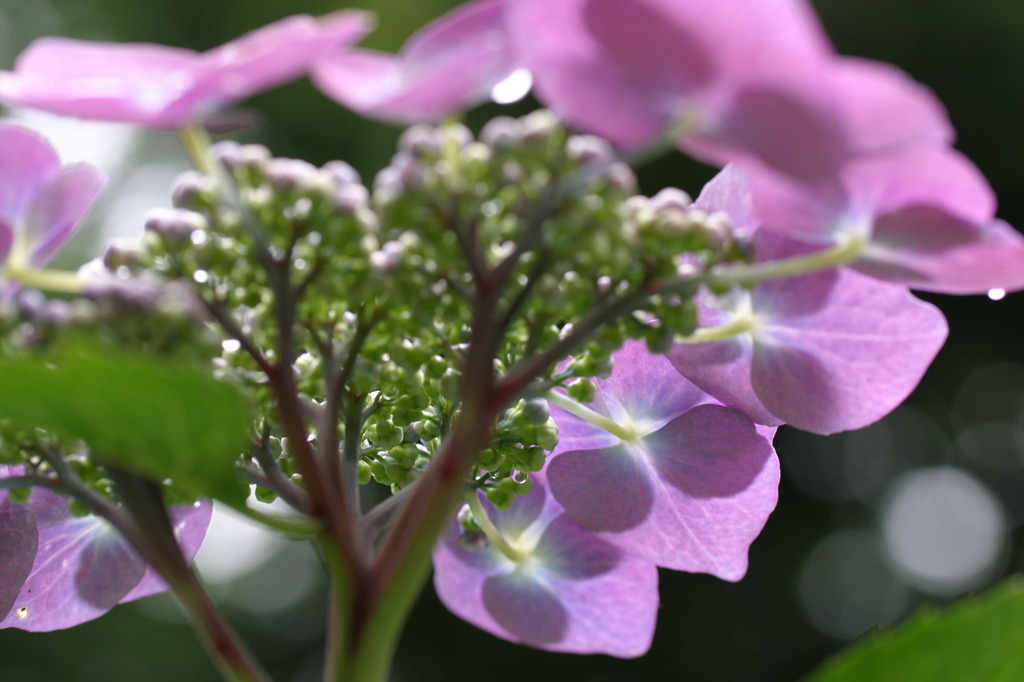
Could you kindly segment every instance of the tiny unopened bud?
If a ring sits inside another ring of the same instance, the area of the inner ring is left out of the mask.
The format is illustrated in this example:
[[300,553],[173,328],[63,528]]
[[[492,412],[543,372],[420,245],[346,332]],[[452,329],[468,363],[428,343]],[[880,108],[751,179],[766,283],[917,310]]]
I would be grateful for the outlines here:
[[426,124],[416,124],[406,129],[400,136],[398,142],[398,149],[420,158],[438,155],[442,146],[437,128]]
[[173,243],[180,244],[190,241],[193,232],[207,229],[208,225],[204,217],[196,212],[179,209],[154,209],[148,213],[145,222],[145,229],[161,236]]
[[334,160],[324,165],[321,170],[327,174],[333,181],[339,185],[360,185],[361,181],[360,175],[353,166],[343,161]]
[[690,195],[684,191],[673,187],[669,187],[661,190],[650,199],[650,205],[651,209],[657,212],[668,210],[684,211],[692,205],[693,201]]
[[295,191],[306,192],[317,185],[318,169],[310,163],[298,159],[274,158],[267,161],[264,166],[267,179],[274,188],[281,192],[288,192]]
[[172,182],[171,198],[174,207],[184,209],[193,209],[213,204],[216,196],[216,185],[213,179],[193,170],[180,173]]
[[569,157],[585,163],[610,162],[614,160],[616,155],[611,145],[604,139],[590,135],[574,135],[569,137],[566,146]]
[[235,168],[242,162],[243,154],[242,152],[243,146],[237,142],[232,140],[224,140],[211,145],[209,151],[210,155],[216,162],[230,170]]
[[102,263],[109,271],[114,271],[121,267],[131,267],[138,264],[140,253],[138,241],[133,239],[117,238],[109,240],[105,248],[102,257]]
[[630,166],[624,163],[619,162],[611,164],[605,172],[604,176],[607,182],[614,187],[624,192],[635,192],[637,188],[637,179],[635,174]]
[[26,318],[33,319],[40,315],[46,304],[47,300],[44,294],[38,290],[34,289],[23,289],[19,291],[15,300],[17,313],[22,317]]
[[538,110],[520,119],[522,127],[522,141],[528,143],[535,143],[544,141],[550,138],[553,133],[559,128],[559,123],[557,117],[551,112],[547,110]]
[[518,120],[503,115],[492,119],[481,128],[480,141],[496,149],[513,147],[517,145],[522,135],[522,126]]
[[546,423],[550,417],[550,409],[546,400],[539,398],[534,398],[525,401],[522,409],[524,415],[529,423],[536,425],[541,425]]

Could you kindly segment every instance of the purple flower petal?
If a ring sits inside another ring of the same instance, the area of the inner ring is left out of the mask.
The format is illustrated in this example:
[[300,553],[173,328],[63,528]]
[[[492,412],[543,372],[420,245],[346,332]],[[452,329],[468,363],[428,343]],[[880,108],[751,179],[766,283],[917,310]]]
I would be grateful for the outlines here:
[[[948,334],[945,321],[938,309],[911,296],[904,287],[880,282],[846,269],[833,269],[810,275],[764,283],[756,287],[749,298],[754,327],[741,346],[739,340],[697,344],[677,344],[669,354],[674,366],[686,377],[716,397],[754,415],[762,409],[797,428],[823,434],[864,427],[892,411],[913,391]],[[781,256],[807,251],[805,247],[763,232],[756,241],[766,246],[764,253]]]
[[34,197],[24,220],[25,247],[28,251],[27,263],[38,267],[49,262],[83,219],[105,184],[105,176],[96,168],[87,164],[74,164],[60,169]]
[[[117,532],[101,519],[94,517],[75,518],[69,511],[67,499],[43,489],[34,489],[27,507],[34,517],[38,528],[39,542],[32,569],[14,602],[13,609],[0,623],[0,628],[13,627],[30,631],[49,631],[68,628],[101,616],[117,604],[166,589],[154,576],[147,576],[147,565]],[[194,512],[175,512],[187,553],[193,555],[209,521],[209,502]]]
[[554,3],[543,0],[517,0],[507,8],[507,26],[518,57],[533,77],[538,97],[570,124],[602,136],[620,146],[639,147],[659,135],[670,123],[674,114],[674,99],[670,94],[633,80],[627,72],[605,56],[602,48],[589,29],[584,12],[588,4],[588,0],[564,0]]
[[105,178],[99,170],[86,164],[76,164],[62,168],[54,151],[44,139],[29,130],[9,124],[0,124],[0,177],[0,300],[9,295],[17,285],[3,282],[4,264],[14,258],[18,267],[38,267],[46,264],[75,229],[103,186]]
[[[195,505],[173,507],[169,510],[174,533],[186,561],[191,563],[203,542],[212,517],[213,505],[209,500],[203,500]],[[166,591],[170,587],[151,566],[147,566],[146,571],[139,583],[120,599],[119,603],[125,603]]]
[[1024,236],[1003,222],[994,221],[995,197],[988,183],[973,164],[954,150],[928,144],[894,154],[851,160],[843,169],[840,188],[826,188],[797,183],[778,174],[763,170],[752,171],[751,186],[756,213],[764,220],[764,228],[809,243],[826,244],[851,234],[867,241],[862,254],[851,266],[871,276],[923,290],[954,294],[983,293],[993,288],[1024,289]]
[[842,129],[831,96],[821,87],[833,58],[830,45],[808,4],[786,0],[701,0],[682,3],[669,0],[564,0],[555,4],[542,0],[522,0],[509,6],[507,23],[518,55],[534,77],[539,98],[571,124],[604,136],[620,146],[641,147],[682,119],[689,123],[679,145],[701,159],[719,163],[753,157],[801,177],[816,177],[836,168],[845,149]]
[[319,22],[308,16],[289,17],[252,32],[204,54],[160,45],[95,43],[57,38],[45,38],[33,42],[18,58],[14,72],[0,73],[0,101],[82,118],[139,123],[153,128],[175,128],[194,123],[225,104],[300,76],[312,60],[330,48],[355,42],[371,27],[366,13],[350,11],[328,16]]
[[397,56],[366,50],[354,50],[323,58],[315,66],[312,77],[317,86],[326,94],[346,106],[366,116],[400,122],[437,120],[486,99],[492,88],[510,75],[518,66],[508,44],[503,24],[506,0],[479,0],[461,6],[414,35]]
[[662,428],[633,442],[598,451],[573,451],[552,456],[546,470],[553,494],[574,520],[625,552],[664,567],[695,572],[707,572],[727,580],[739,580],[747,570],[747,552],[777,501],[778,463],[769,441],[758,433],[750,419],[737,410],[717,405],[701,405],[687,411]]
[[876,153],[911,144],[951,144],[955,134],[944,107],[937,97],[929,89],[913,80],[903,71],[889,64],[865,59],[845,57],[838,60],[831,76],[835,84],[836,95],[843,103],[841,108],[848,134],[856,151]]
[[[26,505],[14,503],[9,500],[5,491],[0,490],[0,577],[0,617],[7,617],[16,603],[24,583],[30,574],[37,550],[39,539],[35,518]],[[0,466],[0,477],[18,474],[5,466]]]
[[3,152],[0,156],[0,224],[6,225],[8,231],[17,230],[19,222],[34,198],[43,187],[60,169],[60,162],[56,153],[42,137],[22,127],[0,122],[0,148]]
[[[544,492],[544,477],[537,476],[531,493],[514,501],[511,511],[497,513],[484,501],[497,527],[514,542],[533,542],[526,559],[517,564],[489,544],[478,551],[464,548],[459,542],[460,527],[454,522],[434,551],[434,582],[439,598],[454,614],[497,636],[548,650],[581,653],[600,653],[629,658],[643,654],[650,646],[658,606],[657,571],[652,564],[622,554],[619,550],[582,529]],[[505,521],[510,518],[521,518],[516,509],[520,504],[543,510],[527,528],[510,533]]]

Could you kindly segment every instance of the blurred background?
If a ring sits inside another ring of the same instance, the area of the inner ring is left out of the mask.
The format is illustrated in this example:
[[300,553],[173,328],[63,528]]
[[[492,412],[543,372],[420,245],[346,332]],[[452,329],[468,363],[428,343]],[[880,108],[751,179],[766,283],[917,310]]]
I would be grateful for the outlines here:
[[[637,661],[547,654],[497,640],[448,615],[429,588],[422,596],[402,641],[394,679],[400,682],[527,679],[614,682],[657,680],[791,681],[867,630],[897,621],[925,603],[940,603],[979,590],[1024,565],[1024,309],[1024,295],[961,298],[929,296],[950,318],[951,338],[909,403],[881,423],[861,431],[823,439],[783,428],[776,441],[783,469],[780,504],[752,549],[749,575],[736,585],[701,575],[661,572],[662,609],[652,651]],[[1001,198],[1001,218],[1024,227],[1024,142],[1019,115],[1024,103],[1024,3],[1012,0],[825,0],[815,3],[840,52],[894,62],[934,89],[946,104],[959,133],[958,146],[983,169]],[[266,535],[235,517],[220,515],[200,555],[201,569],[243,633],[280,682],[312,682],[319,679],[325,585],[311,549]],[[119,608],[97,621],[57,634],[0,631],[0,678],[5,682],[65,682],[212,681],[218,678],[170,598],[159,596]],[[7,69],[30,40],[41,35],[162,43],[203,50],[281,17],[283,2],[268,0],[0,0],[0,68]],[[138,235],[146,209],[168,205],[168,184],[187,164],[173,135],[19,113],[17,117],[50,137],[67,161],[87,159],[105,169],[113,182],[64,264],[72,266],[93,256],[107,237]],[[299,156],[318,164],[336,158],[348,160],[369,180],[390,158],[399,129],[365,121],[337,107],[303,80],[255,98],[245,105],[261,120],[258,127],[237,137],[266,144],[279,156]],[[457,3],[447,0],[365,0],[352,3],[378,13],[381,26],[363,44],[395,51],[412,31]],[[674,154],[640,170],[646,193],[674,184],[695,194],[714,171]],[[339,8],[333,0],[292,0],[287,12],[321,14]],[[474,128],[500,109],[492,105],[469,116]],[[525,101],[501,112],[521,115],[534,107]]]

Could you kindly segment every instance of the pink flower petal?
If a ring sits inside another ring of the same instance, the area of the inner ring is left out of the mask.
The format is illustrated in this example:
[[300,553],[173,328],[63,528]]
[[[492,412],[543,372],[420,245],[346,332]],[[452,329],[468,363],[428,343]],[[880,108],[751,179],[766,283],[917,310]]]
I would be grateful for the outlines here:
[[317,86],[329,96],[361,114],[390,121],[407,122],[442,119],[458,110],[485,100],[492,88],[511,74],[518,66],[508,45],[504,28],[504,0],[483,0],[463,5],[431,24],[411,38],[400,54],[395,56],[367,50],[354,50],[323,58],[315,66],[312,77]]

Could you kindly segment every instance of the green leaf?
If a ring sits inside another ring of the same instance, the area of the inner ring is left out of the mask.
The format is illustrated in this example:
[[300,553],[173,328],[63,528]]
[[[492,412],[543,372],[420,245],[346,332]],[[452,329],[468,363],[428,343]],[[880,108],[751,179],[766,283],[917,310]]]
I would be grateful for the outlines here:
[[198,495],[213,497],[238,505],[245,497],[234,464],[246,444],[247,433],[252,423],[247,403],[235,388],[190,365],[176,365],[173,360],[116,352],[78,349],[41,357],[0,359],[0,418],[23,428],[40,427],[67,438],[84,440],[98,461],[105,461],[158,480],[169,478]]
[[904,682],[920,680],[931,682],[963,682],[967,680],[983,680],[987,682],[1017,682],[1024,679],[1024,580],[1015,578],[1005,581],[981,596],[958,602],[945,610],[924,608],[899,627],[874,633],[853,644],[806,678],[803,682]]

